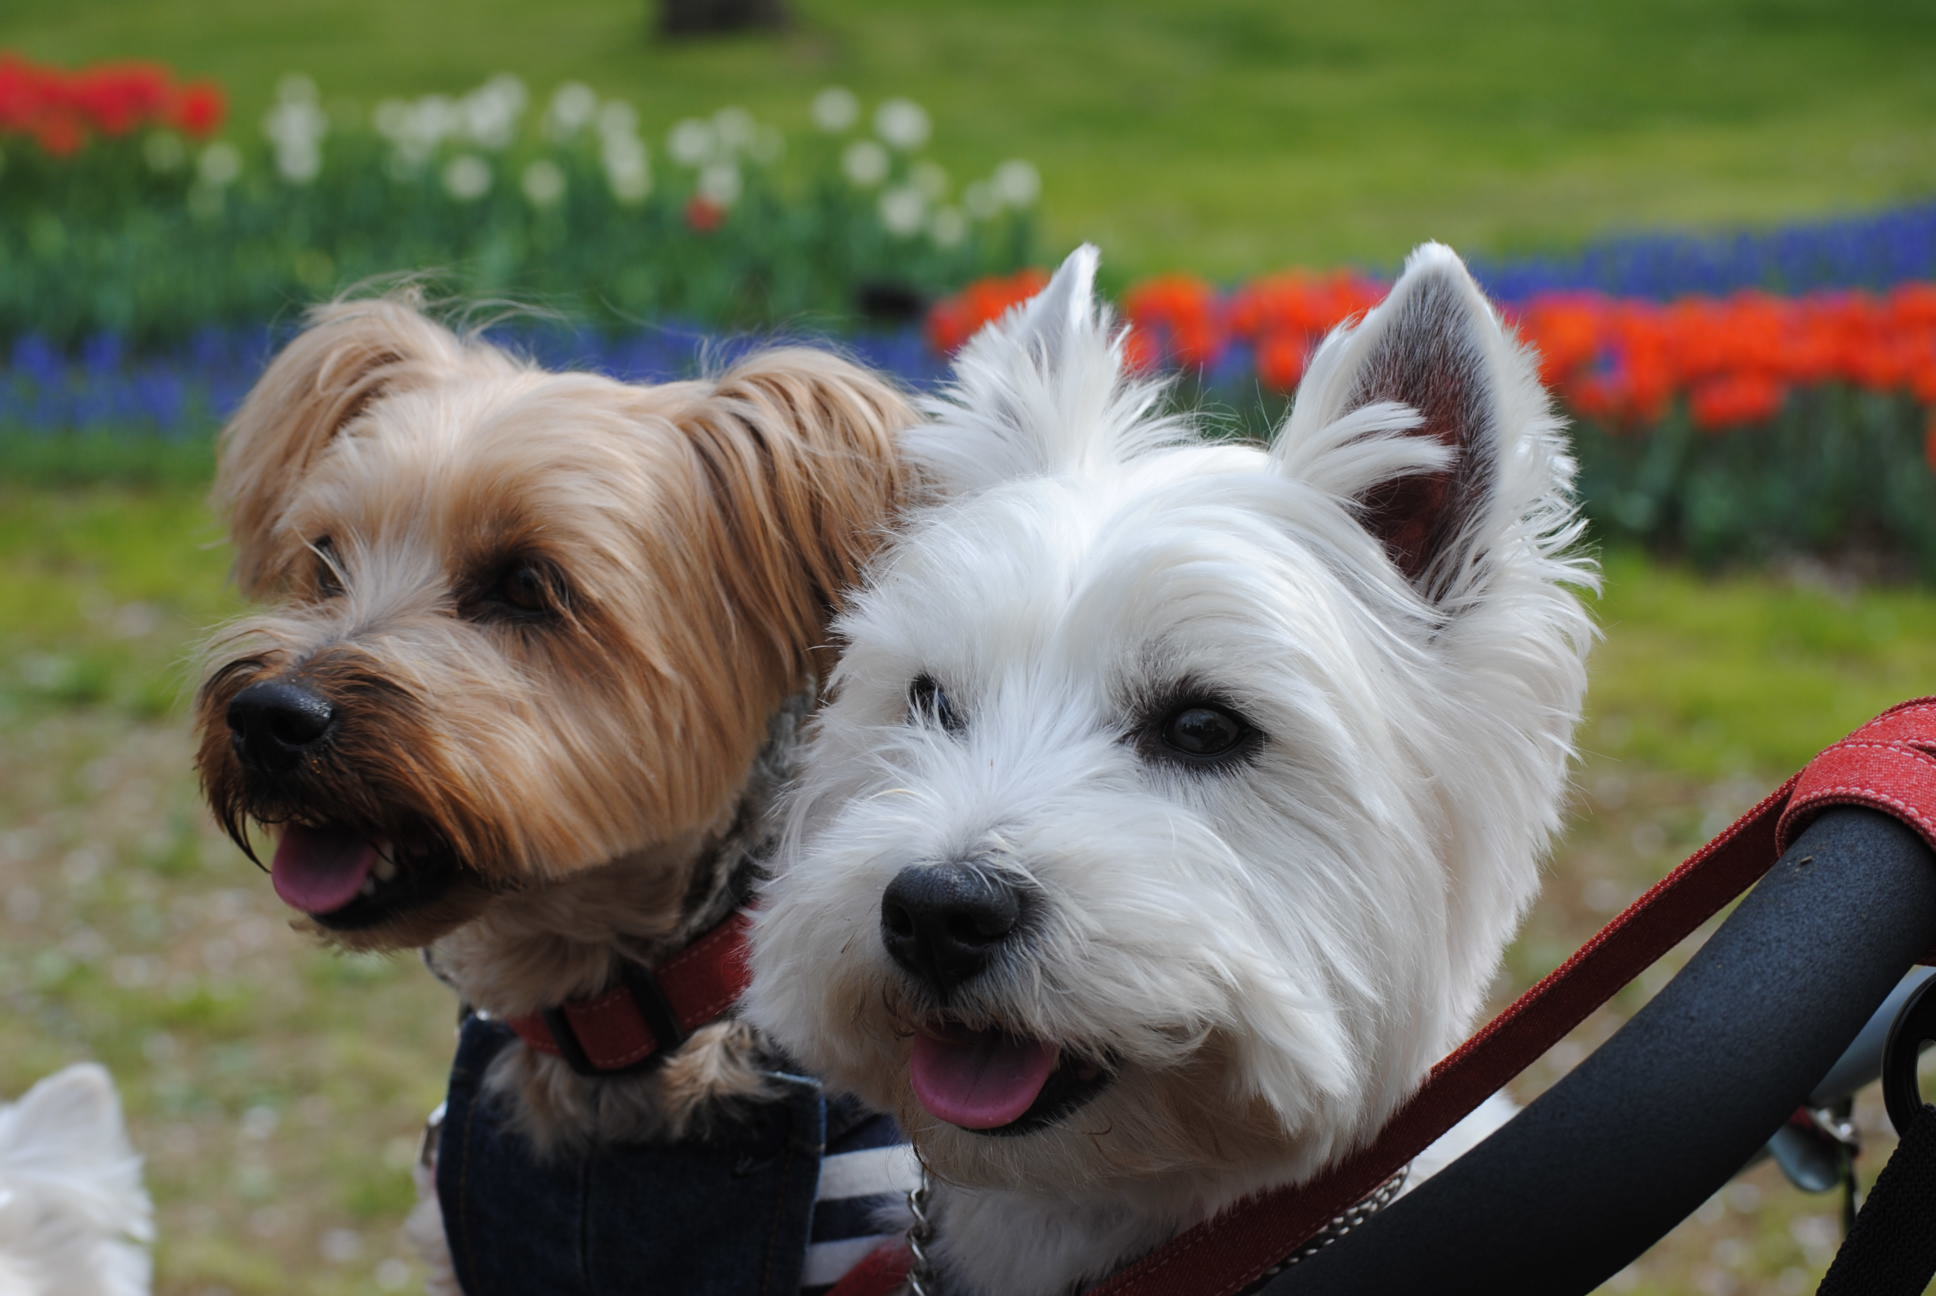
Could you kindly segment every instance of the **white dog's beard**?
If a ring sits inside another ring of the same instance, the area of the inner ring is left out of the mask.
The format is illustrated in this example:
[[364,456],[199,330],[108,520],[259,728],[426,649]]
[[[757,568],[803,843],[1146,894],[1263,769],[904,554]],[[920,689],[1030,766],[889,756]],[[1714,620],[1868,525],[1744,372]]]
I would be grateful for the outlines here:
[[962,1188],[943,1200],[963,1289],[1028,1294],[1061,1290],[1260,1187],[1300,1181],[1371,1134],[1466,1027],[1537,879],[1537,861],[1557,823],[1592,631],[1575,593],[1592,569],[1572,554],[1571,468],[1534,370],[1449,251],[1424,249],[1382,307],[1319,349],[1287,427],[1272,450],[1194,442],[1125,371],[1120,341],[1090,293],[1093,255],[1075,255],[1041,296],[970,343],[957,363],[958,383],[905,445],[937,496],[881,561],[839,625],[849,644],[807,752],[789,831],[756,933],[750,1013],[807,1064],[899,1116],[939,1179]]

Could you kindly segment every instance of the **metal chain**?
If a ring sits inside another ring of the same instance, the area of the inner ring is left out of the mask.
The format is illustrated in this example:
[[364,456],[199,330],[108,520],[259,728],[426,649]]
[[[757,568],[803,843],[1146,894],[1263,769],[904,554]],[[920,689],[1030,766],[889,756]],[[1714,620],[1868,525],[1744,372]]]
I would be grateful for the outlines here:
[[[1398,1196],[1405,1186],[1411,1167],[1408,1163],[1366,1196],[1333,1218],[1314,1236],[1283,1262],[1271,1269],[1264,1277],[1275,1276],[1354,1231]],[[907,1279],[907,1296],[939,1296],[929,1246],[935,1235],[934,1221],[929,1213],[931,1202],[931,1185],[927,1164],[916,1153],[921,1166],[920,1181],[906,1196],[912,1221],[907,1237],[912,1260]]]
[[908,1205],[913,1221],[908,1232],[908,1245],[913,1258],[908,1275],[907,1286],[909,1296],[938,1296],[928,1245],[934,1238],[934,1223],[928,1211],[931,1201],[930,1177],[927,1165],[916,1153],[921,1169],[919,1182],[908,1194]]

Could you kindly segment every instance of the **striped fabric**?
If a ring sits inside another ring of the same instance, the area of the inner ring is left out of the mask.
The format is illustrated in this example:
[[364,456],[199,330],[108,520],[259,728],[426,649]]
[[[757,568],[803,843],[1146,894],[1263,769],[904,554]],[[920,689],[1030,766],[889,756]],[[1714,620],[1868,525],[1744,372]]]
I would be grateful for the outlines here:
[[824,1294],[872,1249],[905,1226],[907,1195],[919,1182],[919,1164],[892,1119],[838,1100],[829,1102],[827,1140],[814,1202],[809,1243],[802,1271],[802,1296]]

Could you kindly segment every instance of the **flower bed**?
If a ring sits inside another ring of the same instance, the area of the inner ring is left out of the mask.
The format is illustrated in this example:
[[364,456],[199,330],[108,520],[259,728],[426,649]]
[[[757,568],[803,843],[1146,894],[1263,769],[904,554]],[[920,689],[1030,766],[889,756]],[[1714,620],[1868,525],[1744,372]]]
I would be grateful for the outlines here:
[[161,68],[123,64],[66,73],[6,58],[0,71],[0,344],[32,334],[69,349],[109,333],[138,348],[167,347],[207,326],[255,326],[373,276],[428,270],[454,297],[511,297],[612,329],[673,316],[722,328],[801,320],[914,319],[932,294],[1029,260],[1039,177],[1020,159],[963,185],[927,152],[929,117],[911,100],[888,100],[867,113],[850,93],[831,87],[813,101],[814,131],[793,139],[737,108],[667,124],[644,122],[631,104],[567,83],[539,104],[518,78],[500,75],[466,96],[384,101],[368,112],[328,106],[306,77],[286,77],[259,130],[221,132],[223,103],[215,86],[177,86]]
[[[1583,497],[1599,533],[1678,548],[1702,560],[1759,559],[1787,554],[1853,552],[1906,562],[1936,579],[1936,282],[1915,280],[1878,292],[1836,289],[1783,298],[1759,290],[1662,302],[1578,292],[1500,295],[1509,318],[1540,355],[1543,378],[1574,422]],[[1273,415],[1301,376],[1307,354],[1330,328],[1378,302],[1385,286],[1372,278],[1344,272],[1269,276],[1227,293],[1189,276],[1165,276],[1133,285],[1123,297],[1130,359],[1141,368],[1177,370],[1200,394],[1252,408],[1260,391]],[[927,323],[931,345],[945,353],[1041,282],[1038,271],[976,282],[936,306]]]
[[[65,73],[0,55],[0,347],[0,449],[44,463],[87,441],[199,442],[238,401],[299,306],[376,273],[440,267],[455,298],[507,296],[556,308],[559,321],[501,326],[494,334],[545,359],[646,379],[688,374],[720,349],[713,336],[813,323],[868,362],[925,385],[972,331],[1045,281],[1030,265],[1038,176],[1019,160],[959,189],[924,149],[930,124],[917,104],[889,99],[870,114],[846,91],[827,89],[812,104],[816,132],[793,141],[735,108],[649,130],[629,104],[568,84],[537,106],[516,78],[498,77],[465,97],[382,102],[366,118],[326,109],[306,79],[286,79],[257,139],[226,137],[220,88],[182,84],[154,65],[122,64]],[[1600,241],[1569,257],[1472,261],[1542,358],[1544,377],[1576,424],[1585,502],[1602,535],[1638,538],[1713,560],[1858,550],[1936,572],[1936,203],[1737,235],[1639,235]],[[1269,275],[1227,291],[1185,274],[1145,279],[1121,295],[1134,364],[1180,373],[1183,398],[1239,410],[1235,425],[1260,432],[1276,419],[1323,332],[1380,299],[1381,279],[1349,271]]]

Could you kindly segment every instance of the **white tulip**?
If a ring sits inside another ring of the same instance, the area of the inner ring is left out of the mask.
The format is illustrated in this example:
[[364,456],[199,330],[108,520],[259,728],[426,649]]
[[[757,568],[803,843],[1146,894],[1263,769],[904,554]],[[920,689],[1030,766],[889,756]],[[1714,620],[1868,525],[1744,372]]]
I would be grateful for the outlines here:
[[969,215],[976,219],[987,219],[998,211],[1000,205],[990,180],[978,180],[967,185],[963,192],[962,204]]
[[684,165],[696,167],[711,159],[716,148],[714,127],[704,119],[688,118],[675,123],[668,134],[668,150],[674,159]]
[[889,144],[904,151],[917,149],[927,142],[931,132],[931,124],[927,112],[919,105],[905,98],[893,98],[883,102],[876,111],[874,121],[876,133]]
[[591,87],[580,82],[573,81],[561,84],[554,93],[546,113],[546,130],[555,138],[564,138],[574,134],[591,123],[598,108],[598,97]]
[[851,91],[843,87],[829,86],[816,94],[812,101],[811,112],[814,123],[823,131],[837,133],[850,129],[859,118],[859,101]]
[[890,233],[898,237],[910,237],[921,229],[926,215],[927,202],[919,190],[909,185],[900,185],[883,190],[878,201],[878,210],[882,225]]
[[599,109],[597,115],[597,126],[601,135],[635,135],[637,130],[638,116],[636,108],[630,103],[623,100],[613,99],[605,102]]
[[451,196],[463,202],[471,202],[484,196],[491,188],[492,174],[489,163],[477,154],[463,153],[452,157],[442,170],[442,182]]
[[527,165],[521,177],[521,188],[528,201],[535,207],[548,207],[557,203],[563,196],[567,185],[567,179],[563,171],[556,162],[546,158],[540,158]]
[[1041,190],[1040,174],[1034,166],[1025,160],[1011,159],[1000,164],[993,173],[992,184],[994,195],[1001,204],[1016,207],[1031,206],[1039,197]]
[[936,201],[946,195],[950,187],[951,181],[946,168],[935,162],[923,159],[913,166],[910,175],[911,182],[931,201]]
[[729,162],[717,162],[708,165],[701,170],[697,183],[697,191],[701,196],[722,207],[730,207],[738,201],[742,191],[742,182],[739,167]]
[[283,140],[274,148],[277,171],[285,181],[293,184],[304,185],[315,179],[321,169],[321,155],[316,143],[308,138]]
[[751,113],[743,107],[729,106],[719,110],[714,114],[713,123],[721,148],[725,151],[741,151],[753,142],[757,124]]
[[186,162],[187,152],[183,139],[172,131],[151,131],[143,141],[142,149],[144,160],[152,171],[165,174],[179,170]]
[[954,207],[943,207],[936,210],[930,220],[929,233],[932,240],[939,247],[952,248],[961,244],[966,237],[968,226],[967,220],[961,209]]
[[841,165],[844,173],[855,186],[870,187],[879,183],[887,176],[890,166],[890,158],[886,149],[873,139],[863,139],[852,142],[842,153]]
[[214,188],[224,187],[231,183],[239,176],[241,168],[241,155],[234,146],[224,141],[216,141],[204,147],[198,159],[197,172],[200,179],[207,185]]

